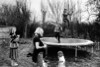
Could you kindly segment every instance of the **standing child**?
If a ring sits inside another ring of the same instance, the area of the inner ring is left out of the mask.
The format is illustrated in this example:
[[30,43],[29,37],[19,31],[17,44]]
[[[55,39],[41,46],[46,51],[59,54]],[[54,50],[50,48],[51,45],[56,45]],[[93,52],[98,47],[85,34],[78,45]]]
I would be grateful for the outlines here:
[[15,29],[13,33],[12,31],[10,34],[11,35],[10,48],[10,52],[11,64],[13,66],[17,66],[18,65],[17,61],[18,53],[18,45],[19,47],[18,43],[19,39],[20,36],[15,34]]
[[56,67],[66,67],[65,64],[65,60],[64,55],[62,51],[58,51],[58,66]]

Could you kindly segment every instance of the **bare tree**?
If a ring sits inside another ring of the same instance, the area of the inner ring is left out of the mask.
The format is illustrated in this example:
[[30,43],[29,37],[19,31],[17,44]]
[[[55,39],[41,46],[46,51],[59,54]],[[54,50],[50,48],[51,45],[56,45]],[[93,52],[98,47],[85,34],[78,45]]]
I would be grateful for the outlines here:
[[[18,8],[21,14],[22,14],[24,19],[28,18],[27,19],[25,22],[24,37],[27,38],[27,33],[28,29],[27,31],[28,24],[30,20],[30,13],[27,7],[26,0],[25,1],[25,2],[16,1],[17,5]],[[27,17],[24,18],[25,15]]]
[[[64,23],[66,23],[68,27],[67,28],[69,28],[70,25],[71,23],[71,22],[76,22],[76,20],[80,20],[78,19],[79,16],[78,15],[80,12],[79,12],[80,10],[78,8],[80,7],[77,7],[76,3],[73,2],[72,0],[67,0],[67,1],[65,1],[65,3],[64,3],[64,12],[63,12],[63,15],[65,19],[63,19]],[[77,8],[77,9],[76,8]],[[77,9],[78,9],[78,10]]]
[[46,14],[48,10],[46,6],[44,5],[42,1],[41,2],[41,7],[42,19],[42,23],[44,24],[46,18]]
[[[65,29],[64,27],[64,31],[66,28],[70,30],[71,32],[72,37],[73,37],[76,31],[75,28],[76,28],[76,24],[77,22],[77,26],[81,21],[81,15],[82,11],[81,6],[81,1],[79,0],[75,2],[72,1],[74,0],[67,0],[64,5],[65,5],[64,10],[64,19],[65,17],[64,21]],[[79,33],[75,34],[78,35],[79,35]],[[67,25],[66,26],[66,24],[67,24]],[[77,28],[78,30],[78,27]]]
[[[89,21],[92,15],[93,16],[94,16],[98,18],[98,16],[100,12],[99,6],[100,6],[99,4],[100,2],[99,0],[88,0],[87,4],[86,5],[87,9],[85,10],[87,11],[89,16],[88,17],[87,19],[89,23],[90,22],[92,21]],[[95,20],[96,20],[96,19],[95,18]]]
[[2,6],[2,11],[0,15],[1,15],[2,19],[3,21],[4,19],[4,23],[7,27],[8,26],[8,22],[7,22],[9,18],[9,16],[10,16],[13,9],[13,7],[11,10],[11,6],[4,4]]
[[30,14],[29,9],[28,11],[26,5],[17,1],[16,4],[18,4],[13,6],[11,5],[4,5],[6,4],[2,5],[2,10],[3,10],[1,14],[0,12],[0,16],[2,19],[0,20],[4,20],[6,26],[16,26],[17,28],[17,32],[22,36],[26,35],[25,36],[26,38],[27,30],[27,25],[30,19]]
[[63,8],[64,3],[62,2],[61,4],[61,2],[57,0],[54,2],[50,2],[52,1],[48,0],[48,3],[51,10],[53,16],[51,17],[55,18],[55,22],[57,23],[61,23],[62,21],[62,15],[64,7]]

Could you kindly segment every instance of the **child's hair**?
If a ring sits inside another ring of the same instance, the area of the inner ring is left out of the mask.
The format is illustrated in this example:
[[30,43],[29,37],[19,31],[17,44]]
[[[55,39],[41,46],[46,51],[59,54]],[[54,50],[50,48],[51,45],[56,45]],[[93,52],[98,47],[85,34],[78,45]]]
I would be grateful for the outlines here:
[[35,33],[33,37],[37,37],[41,38],[41,35],[39,33]]
[[17,38],[20,38],[20,35],[17,35]]
[[41,52],[38,54],[42,56],[43,54],[43,52]]
[[58,56],[59,57],[63,56],[63,52],[61,51],[59,51],[57,52]]
[[11,28],[10,31],[10,36],[16,35],[16,28]]

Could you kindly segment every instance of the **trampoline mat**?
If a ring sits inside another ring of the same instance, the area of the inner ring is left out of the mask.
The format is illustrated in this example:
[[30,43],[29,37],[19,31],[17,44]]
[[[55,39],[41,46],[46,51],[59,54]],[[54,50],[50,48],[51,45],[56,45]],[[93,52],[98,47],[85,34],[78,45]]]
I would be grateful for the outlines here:
[[56,38],[52,37],[44,37],[40,39],[43,41],[41,42],[43,42],[50,45],[67,45],[71,46],[82,45],[88,45],[93,44],[93,42],[89,40],[84,39],[72,38],[61,38],[60,41],[62,42],[58,43],[58,40]]

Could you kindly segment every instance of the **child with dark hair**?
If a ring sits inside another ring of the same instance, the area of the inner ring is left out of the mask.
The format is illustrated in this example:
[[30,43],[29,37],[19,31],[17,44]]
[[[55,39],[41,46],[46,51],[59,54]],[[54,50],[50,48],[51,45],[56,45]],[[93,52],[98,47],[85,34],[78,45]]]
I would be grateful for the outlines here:
[[55,32],[55,36],[58,41],[58,43],[62,42],[60,40],[60,35],[61,29],[60,25],[58,25],[56,24],[54,31]]

